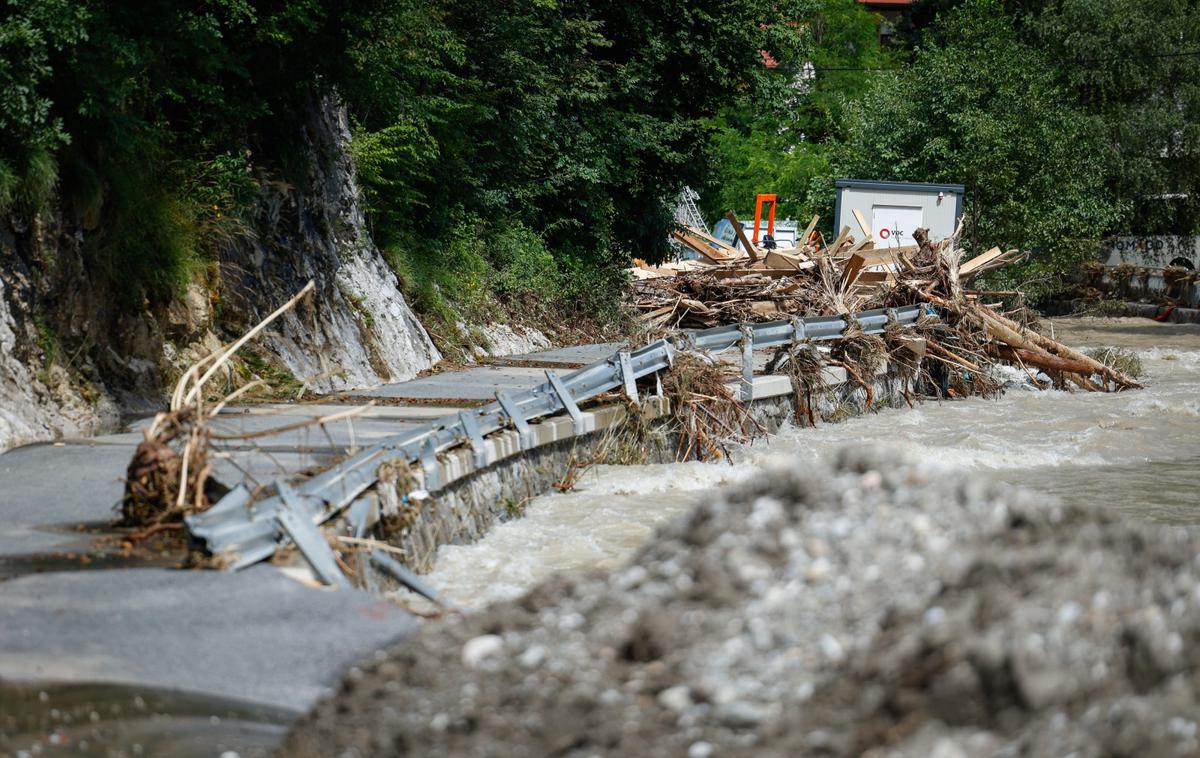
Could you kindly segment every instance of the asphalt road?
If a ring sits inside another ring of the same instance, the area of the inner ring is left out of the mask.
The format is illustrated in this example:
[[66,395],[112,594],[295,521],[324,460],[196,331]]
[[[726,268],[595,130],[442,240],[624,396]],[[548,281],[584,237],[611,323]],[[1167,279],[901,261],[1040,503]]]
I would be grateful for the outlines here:
[[[123,489],[123,475],[148,418],[118,434],[17,448],[0,456],[0,680],[111,683],[175,689],[299,710],[309,707],[352,661],[404,638],[420,623],[400,608],[356,589],[314,589],[268,564],[237,573],[126,566],[119,561],[78,559],[96,551],[96,528],[112,523]],[[216,478],[234,484],[246,475],[260,482],[325,462],[359,445],[367,444],[494,396],[497,389],[525,389],[545,381],[545,367],[561,370],[612,355],[617,345],[594,345],[512,357],[507,365],[481,366],[366,390],[361,393],[378,404],[352,419],[299,429],[233,446],[217,466]],[[344,404],[256,405],[226,409],[215,426],[223,433],[253,432],[290,425],[347,409]]]

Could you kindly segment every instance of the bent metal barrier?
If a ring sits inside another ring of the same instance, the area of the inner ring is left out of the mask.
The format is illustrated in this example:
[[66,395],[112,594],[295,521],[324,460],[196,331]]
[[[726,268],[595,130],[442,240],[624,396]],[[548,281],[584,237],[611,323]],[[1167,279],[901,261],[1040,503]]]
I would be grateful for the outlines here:
[[565,411],[571,417],[575,436],[590,432],[578,404],[620,387],[634,404],[639,401],[636,380],[671,367],[675,351],[697,351],[713,355],[740,347],[742,368],[742,398],[749,402],[753,386],[752,350],[837,339],[854,320],[866,334],[881,333],[892,320],[902,326],[913,326],[921,314],[937,315],[928,304],[865,311],[849,316],[801,318],[757,324],[736,324],[703,330],[684,330],[631,352],[623,351],[562,376],[548,369],[546,382],[530,390],[516,393],[497,392],[497,401],[469,411],[462,411],[375,444],[318,475],[296,484],[280,479],[274,483],[275,493],[256,502],[245,483],[239,484],[210,509],[186,519],[188,531],[236,570],[270,558],[280,545],[294,541],[320,575],[331,583],[344,580],[324,552],[315,528],[349,507],[352,515],[370,506],[362,495],[376,483],[380,465],[387,462],[415,462],[421,467],[426,491],[442,489],[438,454],[464,444],[471,446],[477,471],[504,457],[485,443],[485,436],[509,427],[519,432],[521,452],[535,446],[528,421]]

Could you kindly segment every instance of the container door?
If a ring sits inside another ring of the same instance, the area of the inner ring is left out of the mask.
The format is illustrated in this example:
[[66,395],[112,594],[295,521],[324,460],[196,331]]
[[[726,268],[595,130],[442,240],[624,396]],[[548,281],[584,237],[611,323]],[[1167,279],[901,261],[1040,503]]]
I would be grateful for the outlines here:
[[872,205],[872,230],[878,247],[902,247],[916,244],[912,237],[913,230],[923,226],[923,210],[920,206]]

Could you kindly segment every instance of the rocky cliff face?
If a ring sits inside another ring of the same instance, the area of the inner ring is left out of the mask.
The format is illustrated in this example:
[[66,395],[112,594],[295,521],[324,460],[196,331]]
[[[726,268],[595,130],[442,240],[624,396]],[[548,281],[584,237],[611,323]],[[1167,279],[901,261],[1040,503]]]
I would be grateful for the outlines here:
[[20,444],[63,436],[73,436],[101,431],[116,423],[116,409],[104,394],[96,396],[97,402],[90,402],[73,387],[62,368],[36,368],[44,365],[36,328],[32,322],[13,312],[14,304],[19,309],[22,302],[22,283],[2,277],[0,281],[0,452]]
[[[104,372],[114,377],[121,386],[137,390],[142,362],[131,345],[109,342],[104,324],[117,321],[111,311],[112,296],[101,286],[95,286],[82,265],[81,236],[50,218],[27,224],[15,219],[0,225],[0,451],[29,442],[104,432],[116,425],[119,416],[117,405],[101,378]],[[127,332],[132,341],[140,330],[132,329]]]
[[327,102],[313,114],[306,134],[312,156],[305,187],[297,188],[272,184],[264,193],[256,222],[257,238],[229,249],[221,264],[223,290],[235,321],[244,327],[251,326],[291,297],[310,279],[317,281],[316,295],[274,323],[262,341],[292,374],[317,392],[338,391],[411,378],[442,358],[401,294],[397,278],[371,240],[362,211],[348,149],[350,135],[345,111]]
[[0,452],[20,444],[112,430],[119,421],[118,409],[147,412],[160,404],[165,383],[184,366],[252,326],[300,290],[310,278],[317,284],[314,294],[272,325],[255,346],[261,356],[316,392],[338,391],[406,379],[442,358],[402,296],[398,281],[368,234],[348,151],[349,133],[345,112],[327,100],[314,109],[305,136],[311,152],[306,178],[296,187],[277,182],[264,186],[250,237],[220,252],[217,278],[208,287],[195,286],[164,309],[131,314],[116,307],[117,298],[91,269],[85,250],[88,231],[48,212],[31,221],[14,218],[0,220]]

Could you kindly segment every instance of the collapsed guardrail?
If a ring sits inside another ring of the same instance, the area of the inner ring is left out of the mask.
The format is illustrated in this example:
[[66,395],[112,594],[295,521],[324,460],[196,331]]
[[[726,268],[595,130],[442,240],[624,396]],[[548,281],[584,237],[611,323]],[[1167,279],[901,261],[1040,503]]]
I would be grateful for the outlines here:
[[735,324],[702,330],[686,330],[633,351],[623,351],[562,376],[548,369],[546,383],[519,393],[498,392],[496,401],[469,411],[461,411],[372,445],[322,473],[295,485],[282,478],[274,482],[275,494],[257,501],[245,483],[238,484],[210,509],[185,519],[190,534],[204,541],[210,553],[223,557],[229,569],[240,569],[271,557],[279,547],[293,541],[326,583],[346,583],[317,527],[349,507],[351,520],[362,524],[371,502],[361,496],[375,484],[380,465],[387,462],[417,463],[423,470],[425,489],[433,491],[443,488],[437,455],[465,443],[473,449],[477,469],[491,464],[484,437],[509,427],[518,431],[522,451],[534,446],[529,420],[564,412],[570,416],[576,436],[589,432],[579,404],[611,390],[622,389],[633,403],[639,402],[636,380],[670,368],[675,351],[698,351],[714,355],[739,347],[741,354],[743,400],[753,399],[753,350],[836,339],[854,322],[867,334],[880,334],[891,321],[911,327],[922,313],[935,314],[928,304],[872,310],[846,316],[801,318],[757,324]]

